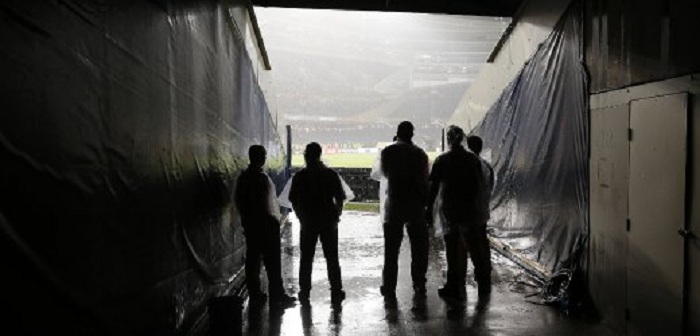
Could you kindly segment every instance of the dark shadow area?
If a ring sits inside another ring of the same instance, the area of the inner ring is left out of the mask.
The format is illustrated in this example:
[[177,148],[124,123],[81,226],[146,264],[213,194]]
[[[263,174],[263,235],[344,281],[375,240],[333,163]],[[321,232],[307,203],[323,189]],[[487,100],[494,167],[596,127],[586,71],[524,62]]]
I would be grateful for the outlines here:
[[[242,265],[242,231],[230,198],[234,178],[244,166],[248,143],[263,142],[271,148],[280,145],[277,129],[255,75],[257,59],[253,63],[229,10],[243,3],[162,1],[40,2],[7,2],[0,5],[0,26],[5,44],[0,52],[0,64],[3,111],[0,117],[0,212],[6,221],[3,237],[11,237],[16,247],[2,243],[3,255],[14,258],[3,265],[0,287],[13,292],[4,301],[13,310],[14,332],[34,334],[67,334],[168,335],[198,332],[210,298],[227,294]],[[270,158],[281,159],[280,148],[272,148]],[[193,18],[202,25],[192,30]],[[281,165],[271,165],[273,171],[281,171]]]

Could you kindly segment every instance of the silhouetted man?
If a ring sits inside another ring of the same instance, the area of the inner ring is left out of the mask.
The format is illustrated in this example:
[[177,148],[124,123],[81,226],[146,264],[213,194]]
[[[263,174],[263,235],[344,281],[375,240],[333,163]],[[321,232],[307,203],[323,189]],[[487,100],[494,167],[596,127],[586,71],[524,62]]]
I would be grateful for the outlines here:
[[249,148],[250,165],[238,177],[235,195],[235,201],[240,214],[246,240],[246,252],[245,261],[246,283],[250,297],[253,302],[263,302],[266,298],[266,294],[261,290],[259,277],[261,257],[265,265],[269,284],[270,304],[278,304],[284,306],[294,303],[295,298],[286,294],[284,290],[281,275],[281,262],[279,208],[273,183],[263,169],[266,159],[266,151],[264,147],[259,145],[254,145]]
[[490,292],[491,288],[491,280],[490,275],[491,271],[490,250],[486,232],[486,226],[490,217],[490,202],[495,180],[493,169],[489,163],[480,156],[483,146],[483,142],[481,138],[477,136],[467,136],[467,147],[479,158],[480,164],[481,177],[479,186],[478,209],[477,215],[474,223],[475,227],[467,237],[467,245],[471,246],[470,251],[472,262],[477,269],[477,265],[482,271],[476,274],[480,294],[486,294]]
[[[466,251],[471,252],[477,278],[480,279],[485,271],[480,264],[474,263],[475,253],[480,252],[471,243],[470,237],[475,236],[479,220],[479,189],[481,177],[480,162],[477,156],[467,151],[462,145],[465,135],[462,129],[456,126],[449,126],[446,137],[449,147],[448,151],[438,156],[435,161],[430,176],[430,183],[429,212],[435,215],[434,221],[440,223],[444,237],[448,269],[446,284],[438,290],[439,296],[463,299],[466,293],[465,286],[467,262]],[[433,206],[437,207],[434,212]]]
[[414,290],[417,294],[424,295],[427,269],[429,244],[427,227],[424,216],[427,197],[428,181],[428,158],[424,151],[412,143],[414,128],[410,122],[404,121],[398,125],[396,141],[382,150],[381,155],[381,172],[388,180],[387,195],[385,209],[384,228],[385,252],[382,279],[383,283],[380,290],[385,297],[391,299],[395,298],[398,272],[398,260],[405,224],[408,234],[411,247],[411,274]]
[[311,277],[313,260],[317,242],[320,238],[327,266],[328,277],[331,285],[331,300],[336,303],[342,301],[345,297],[345,293],[342,288],[341,273],[338,255],[338,225],[343,206],[343,202],[346,198],[339,175],[333,170],[325,166],[321,160],[322,149],[318,143],[312,142],[307,145],[304,154],[306,166],[293,176],[289,198],[295,212],[301,223],[300,242],[301,255],[299,275],[300,288],[299,297],[302,303],[308,303],[311,287]]

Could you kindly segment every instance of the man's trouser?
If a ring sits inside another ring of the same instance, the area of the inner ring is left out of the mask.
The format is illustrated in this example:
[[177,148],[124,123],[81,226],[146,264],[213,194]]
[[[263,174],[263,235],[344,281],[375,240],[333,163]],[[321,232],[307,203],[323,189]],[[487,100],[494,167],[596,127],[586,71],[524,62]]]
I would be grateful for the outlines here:
[[448,267],[447,272],[447,282],[445,286],[462,291],[465,285],[467,266],[467,254],[468,252],[474,266],[475,279],[482,290],[486,290],[491,284],[491,272],[490,249],[486,233],[486,225],[484,223],[465,229],[457,230],[444,236],[445,241],[446,255]]
[[313,261],[315,253],[317,241],[320,239],[327,266],[328,277],[333,293],[342,290],[341,271],[339,263],[338,248],[338,231],[337,227],[330,227],[321,229],[317,229],[312,226],[302,224],[302,228],[300,234],[300,244],[301,256],[299,274],[299,282],[300,292],[308,294],[311,289],[311,278]]
[[[427,225],[422,221],[409,222],[406,226],[411,247],[411,275],[414,288],[424,288],[426,280],[426,276],[428,265],[429,241]],[[383,281],[382,289],[386,292],[394,292],[397,284],[398,270],[398,261],[400,249],[403,237],[403,232],[404,224],[388,222],[384,224],[384,232],[385,252],[384,256]]]
[[266,218],[255,221],[251,221],[245,230],[246,244],[246,256],[245,260],[246,284],[249,291],[252,295],[258,294],[261,292],[259,275],[261,258],[264,263],[268,279],[268,288],[271,298],[279,297],[283,292],[283,287],[281,275],[280,249],[280,227],[279,222],[270,218]]

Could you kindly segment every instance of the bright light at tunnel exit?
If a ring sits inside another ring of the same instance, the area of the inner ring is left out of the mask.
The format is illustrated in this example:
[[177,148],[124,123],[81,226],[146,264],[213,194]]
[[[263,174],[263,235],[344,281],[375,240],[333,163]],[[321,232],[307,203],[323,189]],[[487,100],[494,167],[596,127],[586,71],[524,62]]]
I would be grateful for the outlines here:
[[316,141],[324,147],[324,161],[334,167],[370,167],[380,149],[392,140],[399,122],[406,120],[413,122],[416,128],[414,142],[434,157],[441,149],[442,131],[509,23],[511,18],[399,13],[290,9],[255,7],[256,14],[272,68],[270,74],[274,87],[268,99],[277,111],[285,117],[285,123],[292,126],[294,165],[304,165],[300,154],[307,142]]

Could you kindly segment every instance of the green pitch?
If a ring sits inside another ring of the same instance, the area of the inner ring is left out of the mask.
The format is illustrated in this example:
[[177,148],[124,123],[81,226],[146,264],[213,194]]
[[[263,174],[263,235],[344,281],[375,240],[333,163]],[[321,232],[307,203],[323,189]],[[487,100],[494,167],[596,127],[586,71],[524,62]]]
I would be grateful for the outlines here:
[[377,202],[372,203],[366,202],[348,202],[344,207],[344,211],[355,211],[366,212],[379,213],[379,203]]
[[[339,168],[371,168],[375,161],[378,155],[377,153],[335,153],[329,154],[322,154],[322,161],[330,167]],[[303,156],[301,154],[292,156],[292,166],[297,167],[302,167],[304,164]],[[434,152],[429,152],[427,153],[432,163],[438,153]]]

